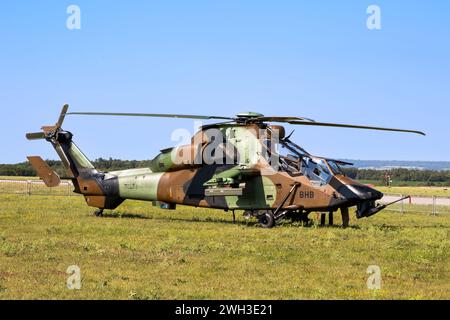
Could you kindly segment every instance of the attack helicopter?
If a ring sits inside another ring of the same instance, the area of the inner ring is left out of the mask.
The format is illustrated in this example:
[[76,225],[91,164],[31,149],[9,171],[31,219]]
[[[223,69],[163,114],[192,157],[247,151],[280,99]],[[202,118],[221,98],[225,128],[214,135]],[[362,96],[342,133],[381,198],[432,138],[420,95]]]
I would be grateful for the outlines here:
[[[384,195],[375,189],[351,179],[344,174],[342,167],[353,164],[344,161],[312,155],[292,140],[292,133],[287,135],[284,127],[272,123],[284,123],[293,125],[363,129],[410,133],[425,135],[422,131],[323,122],[301,117],[266,116],[253,112],[240,113],[234,117],[169,114],[82,112],[69,112],[69,106],[65,105],[56,124],[52,126],[43,126],[41,132],[26,134],[28,140],[45,140],[51,144],[60,158],[67,172],[65,179],[72,180],[75,193],[83,195],[88,206],[96,208],[95,216],[102,216],[105,210],[114,210],[127,199],[149,201],[163,209],[174,210],[177,205],[219,209],[232,213],[235,221],[235,211],[243,211],[246,218],[257,218],[262,228],[272,228],[282,219],[307,222],[309,214],[316,212],[329,214],[329,223],[333,225],[333,213],[340,210],[344,228],[349,225],[349,208],[356,207],[356,218],[370,217],[401,199],[389,204],[376,204]],[[195,119],[200,120],[220,120],[221,122],[202,126],[188,144],[162,150],[150,163],[150,167],[109,172],[103,172],[95,168],[73,140],[74,134],[61,128],[66,116],[106,116]],[[62,179],[40,156],[29,156],[28,160],[48,187],[57,187]],[[322,213],[322,225],[327,217]]]

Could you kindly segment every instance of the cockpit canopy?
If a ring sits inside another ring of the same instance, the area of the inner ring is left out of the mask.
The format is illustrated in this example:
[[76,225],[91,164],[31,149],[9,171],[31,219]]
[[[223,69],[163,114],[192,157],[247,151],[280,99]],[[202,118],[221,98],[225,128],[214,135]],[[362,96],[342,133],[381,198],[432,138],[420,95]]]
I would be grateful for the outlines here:
[[331,160],[327,160],[318,158],[314,158],[304,157],[301,163],[301,170],[302,174],[312,181],[316,181],[322,184],[328,184],[330,181],[333,175],[338,175],[343,174],[342,170],[337,163]]
[[340,165],[351,165],[353,164],[342,161],[312,156],[305,150],[287,138],[277,143],[275,149],[279,158],[280,166],[280,170],[286,172],[292,176],[297,176],[302,175],[308,178],[312,183],[320,185],[328,184],[333,176],[338,175],[345,175]]

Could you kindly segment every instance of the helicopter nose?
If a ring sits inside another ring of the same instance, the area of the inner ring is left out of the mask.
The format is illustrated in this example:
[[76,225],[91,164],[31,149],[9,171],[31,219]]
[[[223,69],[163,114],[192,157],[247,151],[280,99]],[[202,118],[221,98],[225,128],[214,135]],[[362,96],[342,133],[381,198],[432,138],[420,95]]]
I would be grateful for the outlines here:
[[380,192],[368,186],[356,184],[349,185],[344,185],[337,191],[342,194],[347,200],[354,201],[371,201],[380,200],[384,195]]
[[354,198],[362,200],[372,201],[379,200],[384,197],[383,193],[380,192],[370,187],[363,185],[347,185],[348,189],[354,194]]

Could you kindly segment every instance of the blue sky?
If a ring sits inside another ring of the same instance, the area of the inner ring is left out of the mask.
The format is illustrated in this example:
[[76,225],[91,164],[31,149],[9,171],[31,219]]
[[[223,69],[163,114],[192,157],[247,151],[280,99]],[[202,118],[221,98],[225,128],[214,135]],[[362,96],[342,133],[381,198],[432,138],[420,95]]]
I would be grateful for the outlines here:
[[[267,115],[305,116],[324,121],[385,126],[423,130],[428,137],[403,134],[344,129],[297,127],[295,137],[297,142],[313,153],[338,158],[416,160],[450,160],[449,129],[450,101],[450,3],[446,1],[112,1],[47,1],[11,1],[0,4],[0,104],[3,120],[0,129],[0,164],[24,161],[27,155],[40,155],[46,158],[57,158],[53,150],[45,141],[29,142],[24,139],[25,132],[38,131],[41,125],[55,123],[62,104],[69,103],[73,111],[95,111],[203,114],[231,116],[242,111],[257,111]],[[193,121],[176,119],[90,118],[67,118],[64,128],[73,131],[77,143],[90,158],[111,157],[127,159],[149,159],[155,156],[158,150],[175,144],[169,137],[176,128],[193,129]],[[381,8],[382,30],[368,30],[366,8],[374,3]],[[66,29],[67,8],[72,3],[81,8],[81,30]]]

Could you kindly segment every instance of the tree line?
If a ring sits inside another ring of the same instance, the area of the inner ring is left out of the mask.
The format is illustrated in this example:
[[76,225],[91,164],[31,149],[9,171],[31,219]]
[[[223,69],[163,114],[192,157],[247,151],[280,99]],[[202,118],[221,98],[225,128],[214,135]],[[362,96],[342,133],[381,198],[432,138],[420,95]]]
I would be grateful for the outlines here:
[[[450,186],[450,171],[419,170],[417,169],[403,169],[401,168],[388,170],[360,169],[352,167],[344,170],[347,176],[351,178],[381,185],[385,184],[385,176],[387,172],[392,180],[392,185],[413,185],[436,186]],[[106,159],[100,158],[92,162],[99,171],[112,171],[136,168],[142,168],[149,167],[150,161],[125,160],[113,159],[112,158]],[[0,164],[0,176],[22,176],[29,177],[36,176],[36,172],[28,162],[14,164]],[[57,172],[62,177],[67,175],[61,161],[49,160],[47,162],[51,168]]]

